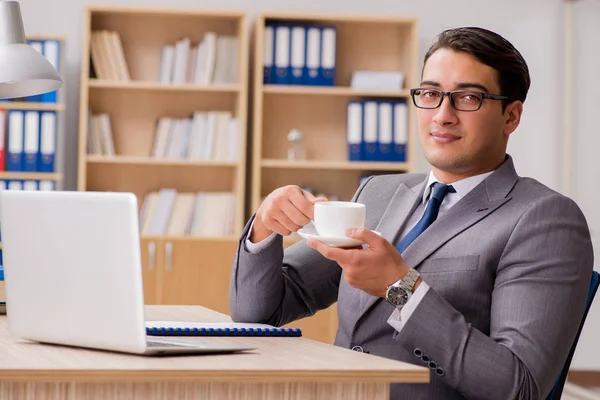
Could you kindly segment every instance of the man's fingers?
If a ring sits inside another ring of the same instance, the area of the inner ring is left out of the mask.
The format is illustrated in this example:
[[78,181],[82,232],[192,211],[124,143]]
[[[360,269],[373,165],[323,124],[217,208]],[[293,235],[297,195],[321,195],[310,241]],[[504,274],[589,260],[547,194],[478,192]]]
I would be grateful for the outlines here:
[[289,216],[292,221],[301,226],[306,225],[311,219],[311,212],[312,204],[300,193],[295,193],[284,203],[281,204],[281,207],[285,213]]
[[373,231],[372,231],[367,228],[356,228],[347,230],[346,235],[349,237],[357,239],[369,245],[369,247],[376,247],[382,243],[382,240],[386,240],[385,239]]
[[293,222],[289,217],[282,209],[278,209],[273,211],[272,215],[271,215],[273,219],[279,223],[284,227],[289,230],[289,231],[294,232],[301,228],[303,226]]
[[314,202],[325,201],[328,199],[321,197],[314,197],[311,193],[301,190],[299,191],[295,191],[291,194],[289,199],[292,204],[310,220],[314,219]]
[[291,231],[282,225],[277,221],[271,218],[264,222],[263,223],[267,229],[271,231],[279,234],[283,236],[287,236],[291,234]]
[[302,192],[305,198],[314,204],[314,203],[322,201],[327,201],[329,200],[325,197],[316,197],[312,194],[309,192],[303,190]]
[[362,252],[362,248],[355,249],[351,249],[332,247],[320,241],[312,239],[308,239],[307,243],[310,247],[321,253],[324,257],[337,262],[341,265],[342,264],[351,264],[356,262],[359,256],[358,252]]

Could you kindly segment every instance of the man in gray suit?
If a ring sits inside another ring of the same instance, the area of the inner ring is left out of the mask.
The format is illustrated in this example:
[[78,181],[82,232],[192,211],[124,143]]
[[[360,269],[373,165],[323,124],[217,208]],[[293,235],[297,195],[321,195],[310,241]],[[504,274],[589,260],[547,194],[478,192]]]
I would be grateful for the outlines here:
[[593,251],[586,221],[576,203],[534,180],[518,176],[506,149],[509,136],[518,127],[530,81],[527,65],[518,51],[507,41],[493,32],[476,28],[458,28],[441,33],[426,55],[420,87],[411,91],[414,104],[417,108],[421,147],[432,168],[430,174],[402,174],[371,177],[361,184],[352,200],[367,205],[366,228],[348,232],[348,236],[363,240],[368,246],[350,249],[333,248],[317,241],[300,242],[283,251],[282,238],[306,224],[313,217],[313,204],[319,200],[294,185],[277,189],[264,200],[243,231],[232,272],[230,292],[230,312],[233,320],[262,322],[280,325],[311,315],[337,301],[339,325],[335,345],[431,368],[431,384],[392,384],[392,399],[544,399],[553,387],[572,344],[584,311],[593,265]]

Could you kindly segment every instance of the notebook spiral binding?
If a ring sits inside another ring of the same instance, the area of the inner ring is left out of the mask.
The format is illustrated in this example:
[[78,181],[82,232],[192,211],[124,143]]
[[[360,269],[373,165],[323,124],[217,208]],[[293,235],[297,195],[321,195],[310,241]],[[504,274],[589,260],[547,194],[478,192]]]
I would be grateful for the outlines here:
[[302,332],[300,328],[278,328],[272,329],[250,328],[173,328],[154,327],[150,328],[146,328],[147,335],[160,336],[252,336],[289,337],[297,337],[302,336]]

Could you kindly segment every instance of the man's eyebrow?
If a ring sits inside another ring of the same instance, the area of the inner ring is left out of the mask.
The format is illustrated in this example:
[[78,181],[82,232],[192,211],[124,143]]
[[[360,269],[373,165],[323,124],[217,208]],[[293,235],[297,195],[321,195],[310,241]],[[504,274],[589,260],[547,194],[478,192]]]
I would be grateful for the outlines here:
[[461,82],[456,85],[457,89],[462,89],[477,88],[487,93],[490,91],[483,85],[479,83],[473,82]]
[[432,81],[425,80],[427,81],[422,81],[420,85],[437,86],[437,87],[441,86],[438,82]]
[[[459,89],[471,89],[476,88],[488,93],[489,91],[485,86],[479,83],[473,82],[462,82],[456,84],[456,88]],[[425,85],[430,86],[439,87],[441,86],[439,82],[427,80],[426,81],[422,81],[420,85],[423,86]]]

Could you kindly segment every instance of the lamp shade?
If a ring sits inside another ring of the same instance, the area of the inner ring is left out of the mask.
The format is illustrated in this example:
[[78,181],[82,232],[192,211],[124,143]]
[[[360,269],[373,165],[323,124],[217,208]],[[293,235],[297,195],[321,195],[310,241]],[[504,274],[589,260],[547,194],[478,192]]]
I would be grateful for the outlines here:
[[0,98],[4,99],[30,96],[57,90],[62,85],[62,81],[58,73],[51,63],[39,52],[27,44],[25,36],[19,3],[15,1],[0,1]]

